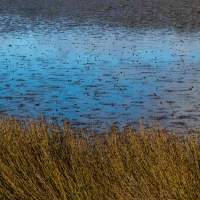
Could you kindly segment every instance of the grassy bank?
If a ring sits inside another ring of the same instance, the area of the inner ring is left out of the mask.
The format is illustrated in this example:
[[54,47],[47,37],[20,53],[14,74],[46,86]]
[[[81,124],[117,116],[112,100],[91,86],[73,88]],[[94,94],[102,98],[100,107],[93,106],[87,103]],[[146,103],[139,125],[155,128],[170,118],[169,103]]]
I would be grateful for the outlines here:
[[115,126],[111,127],[111,132],[99,135],[93,135],[80,130],[72,131],[71,127],[65,122],[62,127],[56,124],[47,123],[43,117],[41,120],[27,121],[19,121],[8,116],[0,116],[0,199],[46,199],[50,200],[61,199],[118,199],[190,199],[200,199],[200,157],[199,130],[191,131],[183,136],[178,135],[177,133],[167,134],[165,129],[155,127],[147,129],[141,125],[139,133],[131,127],[119,132]]

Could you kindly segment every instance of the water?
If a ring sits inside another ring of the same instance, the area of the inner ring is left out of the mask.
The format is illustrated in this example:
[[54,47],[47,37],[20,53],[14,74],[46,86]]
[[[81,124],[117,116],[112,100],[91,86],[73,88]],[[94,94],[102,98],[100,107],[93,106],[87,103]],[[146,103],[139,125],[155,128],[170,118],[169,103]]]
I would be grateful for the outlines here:
[[68,26],[64,28],[58,23],[54,25],[39,23],[35,29],[29,27],[29,23],[25,21],[26,30],[18,28],[11,31],[2,28],[0,35],[0,111],[5,114],[8,110],[15,115],[36,117],[41,113],[50,116],[65,117],[82,126],[89,125],[105,127],[113,122],[117,123],[121,126],[131,122],[137,122],[138,117],[142,118],[145,123],[150,123],[155,119],[169,128],[173,127],[198,126],[200,117],[199,105],[200,95],[199,87],[200,65],[200,33],[178,33],[172,30],[161,29],[152,31],[147,29],[127,29],[122,27],[114,28],[109,27],[80,25],[73,27]]

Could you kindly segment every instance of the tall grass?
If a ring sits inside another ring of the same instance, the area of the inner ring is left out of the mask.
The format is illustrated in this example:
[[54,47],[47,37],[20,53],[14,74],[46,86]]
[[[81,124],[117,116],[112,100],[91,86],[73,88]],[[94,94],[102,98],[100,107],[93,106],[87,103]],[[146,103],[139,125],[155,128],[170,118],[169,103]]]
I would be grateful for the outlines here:
[[93,135],[82,130],[73,131],[67,123],[63,122],[62,127],[55,123],[47,123],[44,117],[39,120],[27,121],[29,120],[19,121],[10,116],[0,116],[0,199],[18,200],[29,199],[46,199],[50,200],[63,199],[99,199],[125,200],[134,199],[200,199],[200,155],[199,130],[191,131],[187,134],[181,135],[177,133],[167,133],[165,129],[156,127],[146,128],[141,125],[138,133],[134,128],[130,127],[120,131],[114,125],[108,133]]

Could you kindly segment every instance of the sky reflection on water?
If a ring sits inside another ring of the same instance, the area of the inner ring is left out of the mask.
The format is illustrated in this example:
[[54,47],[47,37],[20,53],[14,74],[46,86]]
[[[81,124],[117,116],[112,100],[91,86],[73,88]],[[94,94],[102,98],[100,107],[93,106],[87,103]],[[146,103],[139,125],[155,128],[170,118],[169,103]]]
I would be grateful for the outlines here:
[[172,31],[159,30],[155,31],[131,30],[119,28],[103,30],[99,27],[90,27],[84,26],[69,29],[65,31],[46,33],[41,30],[35,31],[29,31],[25,33],[15,32],[9,34],[3,32],[0,36],[0,91],[0,109],[3,114],[9,109],[12,114],[34,116],[44,112],[46,116],[55,116],[68,118],[75,122],[94,124],[101,122],[105,125],[114,121],[124,126],[128,121],[136,121],[140,115],[148,122],[155,118],[168,127],[187,124],[191,125],[198,124],[200,113],[198,108],[200,96],[198,88],[199,83],[200,45],[200,33],[194,33],[181,35]]

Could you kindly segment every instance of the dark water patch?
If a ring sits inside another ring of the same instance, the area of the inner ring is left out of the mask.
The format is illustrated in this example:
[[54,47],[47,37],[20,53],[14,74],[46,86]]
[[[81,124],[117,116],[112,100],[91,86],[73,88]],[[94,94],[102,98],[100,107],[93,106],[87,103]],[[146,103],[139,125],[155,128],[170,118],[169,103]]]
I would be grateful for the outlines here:
[[176,121],[178,122],[172,122],[172,124],[184,126],[186,126],[186,123],[181,121]]
[[190,115],[182,115],[177,117],[180,119],[194,119],[196,118]]

